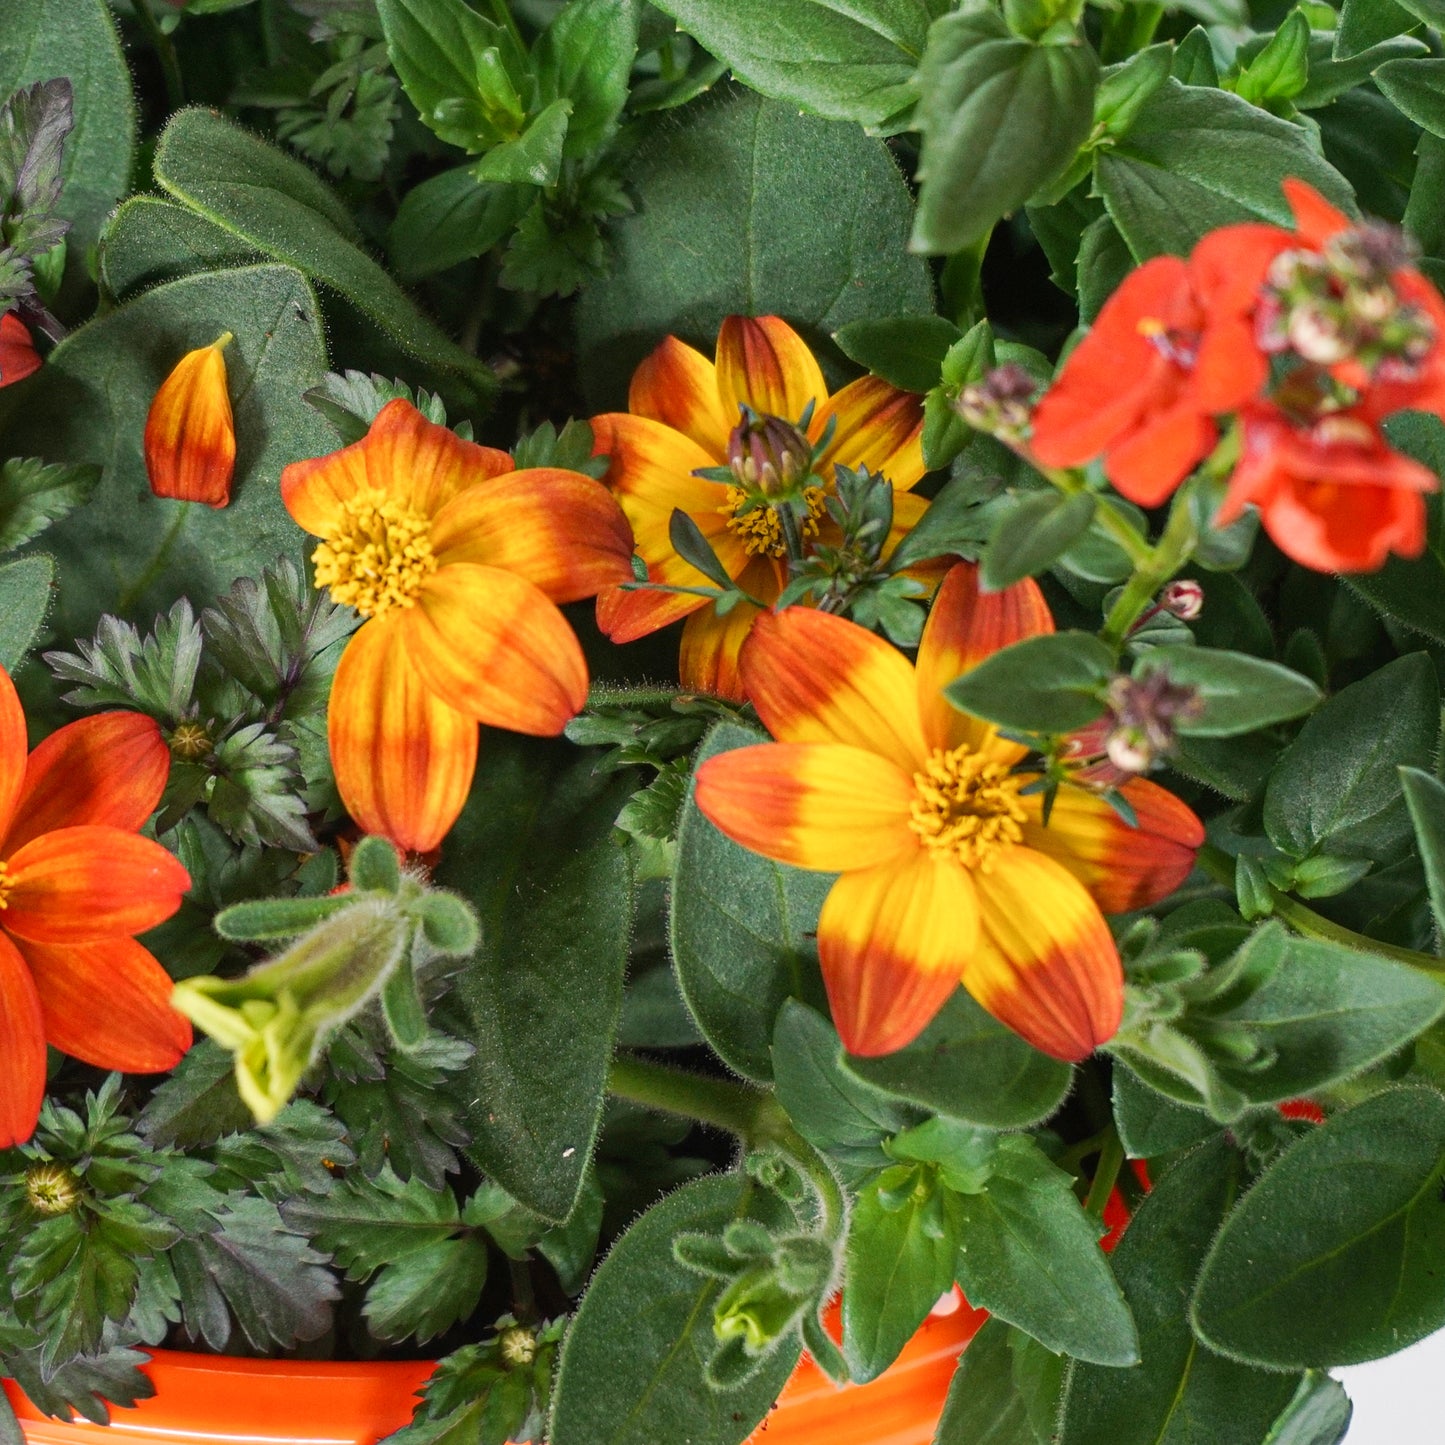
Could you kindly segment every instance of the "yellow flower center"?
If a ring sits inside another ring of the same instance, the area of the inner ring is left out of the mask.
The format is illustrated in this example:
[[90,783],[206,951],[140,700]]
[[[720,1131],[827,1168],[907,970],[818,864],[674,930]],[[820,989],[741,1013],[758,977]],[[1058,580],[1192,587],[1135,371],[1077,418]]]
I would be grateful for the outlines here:
[[423,583],[438,567],[430,542],[430,518],[411,512],[379,490],[362,492],[342,504],[342,516],[333,530],[313,552],[316,587],[329,588],[333,600],[370,618],[396,607],[411,607]]
[[[724,502],[717,511],[728,518],[727,527],[742,538],[747,554],[781,558],[787,556],[787,544],[775,506],[765,503],[756,504],[746,511],[742,510],[749,500],[748,493],[738,487],[728,486]],[[818,536],[818,519],[824,514],[826,493],[821,486],[806,487],[802,495],[809,513],[798,530],[803,538]]]
[[911,808],[910,826],[927,849],[954,856],[967,867],[991,871],[999,851],[1022,841],[1026,810],[1017,796],[1026,779],[1010,775],[1008,767],[964,745],[948,751],[935,748],[921,771],[914,774],[915,798]]

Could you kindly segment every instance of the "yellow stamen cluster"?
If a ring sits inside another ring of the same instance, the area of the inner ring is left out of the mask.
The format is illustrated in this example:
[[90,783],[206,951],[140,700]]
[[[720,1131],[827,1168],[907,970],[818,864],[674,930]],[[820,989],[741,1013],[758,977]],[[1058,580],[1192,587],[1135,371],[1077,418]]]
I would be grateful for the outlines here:
[[[776,508],[768,503],[759,503],[745,511],[741,510],[750,498],[742,488],[729,486],[726,491],[725,502],[716,510],[728,518],[727,527],[742,538],[747,554],[781,558],[787,556],[787,545]],[[798,529],[803,538],[816,537],[819,531],[819,518],[824,514],[826,493],[822,487],[805,488],[803,495],[809,514]]]
[[438,567],[430,542],[430,519],[407,510],[381,491],[360,492],[342,505],[342,518],[329,536],[313,552],[316,587],[329,588],[333,600],[372,618],[396,607],[411,607],[422,584]]
[[1022,824],[1028,816],[1017,795],[1025,780],[1010,775],[1008,767],[964,745],[949,751],[934,749],[921,772],[914,773],[915,799],[911,807],[910,826],[926,848],[954,856],[966,866],[990,872],[1000,850],[1023,841]]

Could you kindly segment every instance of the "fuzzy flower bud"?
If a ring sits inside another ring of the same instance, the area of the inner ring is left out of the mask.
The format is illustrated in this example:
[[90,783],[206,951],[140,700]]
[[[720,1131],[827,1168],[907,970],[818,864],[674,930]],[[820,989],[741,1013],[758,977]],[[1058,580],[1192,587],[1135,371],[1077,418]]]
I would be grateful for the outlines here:
[[1031,419],[1034,397],[1038,389],[1038,382],[1027,370],[1016,364],[1010,363],[993,369],[980,381],[964,388],[955,403],[955,410],[968,425],[994,436],[1021,438]]
[[72,1212],[79,1201],[81,1192],[80,1181],[71,1169],[60,1163],[36,1163],[25,1173],[25,1186],[27,1202],[38,1213],[45,1216],[58,1216]]
[[233,338],[228,331],[209,346],[193,350],[181,359],[157,391],[148,414],[144,435],[145,460],[152,492],[158,497],[199,502],[218,509],[228,505],[236,452],[234,424],[227,388],[227,374],[223,351]]
[[794,496],[811,472],[813,453],[808,439],[796,425],[774,415],[757,413],[744,406],[742,419],[730,433],[727,453],[728,465],[744,492],[773,499]]
[[529,1366],[535,1361],[538,1345],[537,1338],[531,1330],[519,1325],[514,1325],[502,1331],[498,1338],[498,1348],[503,1360],[509,1367],[516,1368]]
[[1178,579],[1165,586],[1158,595],[1157,602],[1160,609],[1181,620],[1190,621],[1198,617],[1203,610],[1204,594],[1202,586],[1194,579]]

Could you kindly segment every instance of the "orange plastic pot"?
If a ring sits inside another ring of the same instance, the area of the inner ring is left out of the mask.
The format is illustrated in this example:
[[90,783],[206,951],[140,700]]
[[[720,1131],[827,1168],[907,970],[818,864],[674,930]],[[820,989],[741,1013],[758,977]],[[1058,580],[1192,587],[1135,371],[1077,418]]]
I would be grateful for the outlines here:
[[[29,1445],[332,1445],[371,1445],[410,1421],[416,1390],[432,1371],[428,1363],[341,1364],[246,1360],[158,1350],[146,1370],[158,1392],[132,1409],[113,1409],[111,1426],[55,1421],[35,1409],[12,1381],[2,1382]],[[951,1315],[930,1317],[889,1372],[870,1384],[837,1389],[808,1361],[801,1362],[773,1410],[752,1438],[756,1445],[928,1445],[939,1416],[956,1358],[987,1316],[964,1307]]]

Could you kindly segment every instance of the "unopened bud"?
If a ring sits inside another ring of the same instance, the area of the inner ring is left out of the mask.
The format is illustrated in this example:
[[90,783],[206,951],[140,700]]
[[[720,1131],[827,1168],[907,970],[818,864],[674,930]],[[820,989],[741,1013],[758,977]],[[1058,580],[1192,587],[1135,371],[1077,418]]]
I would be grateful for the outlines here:
[[744,406],[742,419],[729,435],[727,456],[730,469],[744,492],[774,499],[794,495],[812,471],[813,449],[804,433],[794,424],[774,415],[756,413]]
[[760,1354],[791,1327],[809,1301],[806,1297],[793,1292],[781,1280],[771,1260],[750,1267],[737,1277],[718,1299],[714,1314],[714,1330],[718,1340],[739,1339],[748,1354]]
[[1014,362],[990,370],[980,381],[964,388],[954,405],[960,417],[972,427],[996,436],[1021,437],[1029,423],[1039,383],[1026,369]]
[[33,1165],[25,1174],[26,1200],[37,1213],[47,1216],[58,1216],[72,1212],[80,1200],[81,1188],[79,1179],[68,1167],[54,1162]]
[[537,1352],[537,1339],[533,1332],[520,1325],[515,1325],[504,1330],[498,1338],[498,1348],[504,1362],[510,1367],[514,1368],[530,1366],[534,1362]]
[[1112,766],[1130,775],[1146,772],[1158,758],[1173,750],[1177,725],[1195,720],[1202,714],[1203,701],[1195,687],[1173,684],[1163,670],[1155,670],[1140,678],[1116,677],[1109,687],[1107,700],[1111,716],[1103,747]]
[[1190,621],[1198,617],[1203,610],[1204,594],[1202,586],[1194,579],[1179,579],[1166,585],[1157,597],[1158,606],[1164,611],[1181,620]]
[[212,750],[213,742],[206,728],[201,724],[194,722],[183,722],[174,729],[169,738],[169,745],[172,755],[185,761],[195,761],[208,755]]
[[150,407],[144,433],[145,462],[152,492],[158,497],[199,502],[217,508],[228,505],[236,452],[234,421],[227,388],[227,374],[223,351],[233,338],[228,331],[209,346],[193,350],[180,360],[158,389]]

